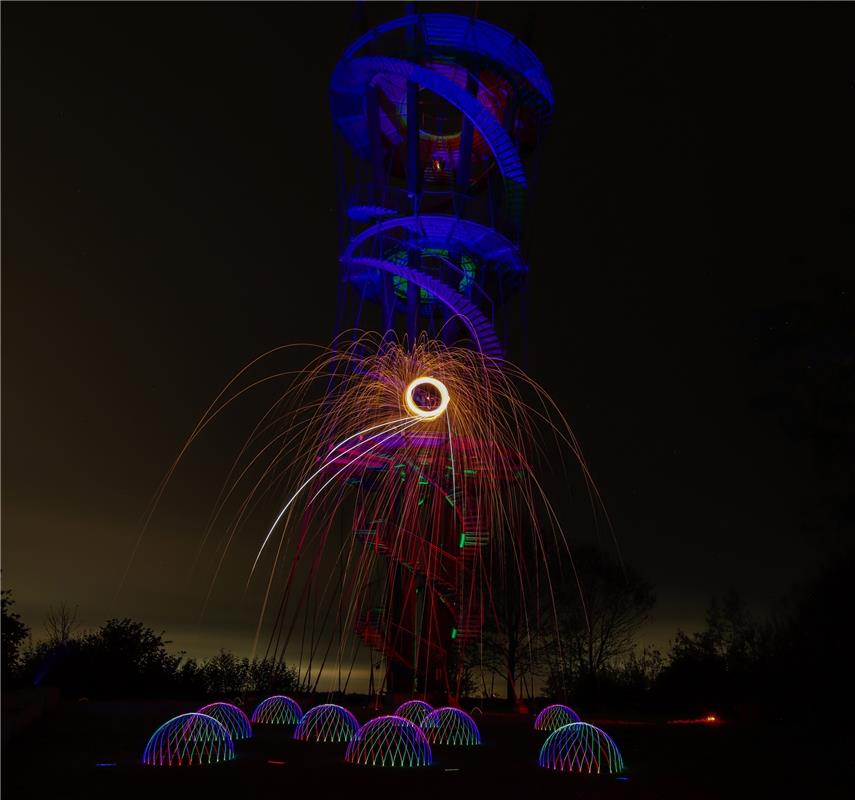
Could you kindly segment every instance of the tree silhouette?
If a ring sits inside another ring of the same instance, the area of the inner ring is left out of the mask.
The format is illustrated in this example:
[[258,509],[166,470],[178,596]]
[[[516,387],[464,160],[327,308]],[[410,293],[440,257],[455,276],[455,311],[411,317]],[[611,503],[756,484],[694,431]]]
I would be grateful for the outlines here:
[[721,599],[713,597],[706,614],[706,629],[690,635],[678,630],[666,665],[658,679],[658,695],[664,704],[692,714],[702,714],[713,709],[723,710],[732,708],[742,698],[751,694],[750,688],[756,681],[756,668],[767,639],[763,628],[755,622],[741,598],[733,589]]
[[485,616],[485,622],[481,638],[469,646],[466,659],[472,686],[466,687],[474,691],[479,685],[484,696],[493,696],[497,677],[503,683],[508,701],[516,704],[526,694],[533,696],[533,678],[541,671],[543,638],[539,629],[536,611],[527,609],[521,602],[519,585],[512,583],[510,588],[494,593],[493,602],[489,611]]
[[[177,668],[182,657],[170,655],[165,648],[169,642],[142,623],[128,619],[111,619],[94,632],[77,638],[72,635],[73,628],[63,623],[57,629],[49,629],[53,634],[51,639],[36,646],[27,658],[29,676],[36,685],[56,685],[69,695],[107,697],[136,696],[156,696],[167,694],[174,687]],[[72,618],[64,617],[66,623]]]
[[571,687],[578,689],[582,684],[596,691],[602,677],[630,655],[635,647],[638,630],[646,620],[655,602],[655,595],[650,585],[631,567],[593,547],[578,547],[573,554],[575,573],[553,582],[556,624],[552,626],[555,632],[547,649],[550,673],[547,691],[557,697],[564,696]]
[[27,625],[22,622],[18,613],[11,611],[14,601],[11,594],[11,590],[5,589],[0,594],[2,606],[2,675],[4,683],[15,676],[18,670],[22,645],[29,635],[30,631]]
[[53,647],[65,644],[71,640],[79,626],[77,622],[77,606],[73,610],[63,602],[56,609],[50,608],[46,617],[45,626],[48,635],[47,643]]
[[[584,683],[596,689],[601,681],[634,651],[637,633],[655,602],[655,596],[650,586],[636,571],[592,547],[580,547],[573,552],[576,571],[556,572],[548,584],[542,576],[528,576],[528,586],[512,581],[500,592],[494,592],[491,613],[487,614],[482,639],[469,649],[468,658],[484,694],[492,696],[497,677],[504,684],[508,699],[515,702],[523,696],[534,697],[536,680],[548,676],[546,694],[561,699]],[[642,666],[638,661],[631,663],[634,671],[649,668],[649,657]]]

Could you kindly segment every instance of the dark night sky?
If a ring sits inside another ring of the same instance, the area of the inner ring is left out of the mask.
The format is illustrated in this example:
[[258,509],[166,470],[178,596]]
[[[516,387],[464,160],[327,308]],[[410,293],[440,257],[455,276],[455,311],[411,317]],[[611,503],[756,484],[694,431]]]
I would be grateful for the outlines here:
[[[530,371],[554,396],[574,426],[605,499],[625,557],[655,585],[660,599],[645,637],[661,644],[679,627],[698,627],[711,594],[733,586],[762,610],[852,537],[853,518],[853,160],[855,89],[851,55],[852,10],[843,4],[551,5],[538,6],[530,42],[553,79],[558,109],[543,155],[530,286]],[[335,191],[327,83],[337,57],[357,32],[352,4],[7,4],[3,8],[3,582],[37,632],[49,604],[79,604],[81,621],[94,627],[110,615],[132,615],[167,630],[176,645],[203,656],[223,646],[246,650],[256,611],[254,596],[228,601],[244,572],[237,566],[202,623],[197,620],[201,587],[182,578],[238,438],[255,420],[252,406],[227,418],[191,457],[157,516],[123,595],[113,598],[149,498],[194,422],[227,379],[252,356],[287,341],[326,342],[332,333],[337,269]],[[479,16],[528,37],[531,18],[521,4],[480,4]],[[371,23],[402,13],[403,3],[368,7]]]

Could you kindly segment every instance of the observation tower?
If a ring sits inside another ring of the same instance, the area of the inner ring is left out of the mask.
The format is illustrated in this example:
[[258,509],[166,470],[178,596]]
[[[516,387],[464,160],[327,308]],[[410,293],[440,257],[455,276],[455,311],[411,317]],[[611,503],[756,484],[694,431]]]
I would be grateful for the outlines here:
[[[532,187],[531,163],[553,109],[552,89],[541,63],[527,46],[508,32],[473,17],[451,14],[413,14],[384,23],[364,34],[347,49],[335,67],[330,86],[339,184],[340,283],[337,322],[339,330],[373,328],[405,335],[410,345],[422,334],[478,350],[490,359],[502,359],[508,348],[508,319],[526,279],[525,237]],[[379,555],[382,590],[361,610],[356,633],[387,660],[386,687],[394,692],[458,696],[463,647],[479,635],[485,613],[482,586],[493,521],[483,497],[491,481],[513,479],[515,454],[506,454],[504,474],[485,476],[467,454],[466,442],[455,442],[456,465],[445,438],[422,437],[418,458],[409,463],[396,462],[394,440],[375,456],[370,478],[360,477],[354,537]]]

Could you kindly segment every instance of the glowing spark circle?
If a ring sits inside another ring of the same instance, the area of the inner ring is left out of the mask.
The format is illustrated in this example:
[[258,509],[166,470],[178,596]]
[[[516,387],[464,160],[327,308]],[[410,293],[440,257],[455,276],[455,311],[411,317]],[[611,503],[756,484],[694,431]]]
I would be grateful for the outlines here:
[[437,419],[444,413],[449,403],[449,394],[445,385],[435,378],[423,376],[417,378],[410,383],[404,394],[404,400],[407,411],[413,416],[429,420]]

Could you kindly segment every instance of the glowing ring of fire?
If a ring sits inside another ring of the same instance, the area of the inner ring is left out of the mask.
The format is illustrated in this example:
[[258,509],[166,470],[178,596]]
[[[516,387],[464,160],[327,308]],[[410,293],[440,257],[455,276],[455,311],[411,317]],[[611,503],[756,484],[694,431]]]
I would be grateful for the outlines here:
[[[404,401],[407,411],[413,416],[419,417],[430,420],[439,418],[445,411],[449,403],[449,394],[445,385],[440,381],[431,377],[419,377],[412,381],[407,388],[404,394]],[[417,405],[413,396],[414,390],[419,386],[427,384],[436,389],[440,396],[440,404],[434,409],[428,410],[421,408]]]

